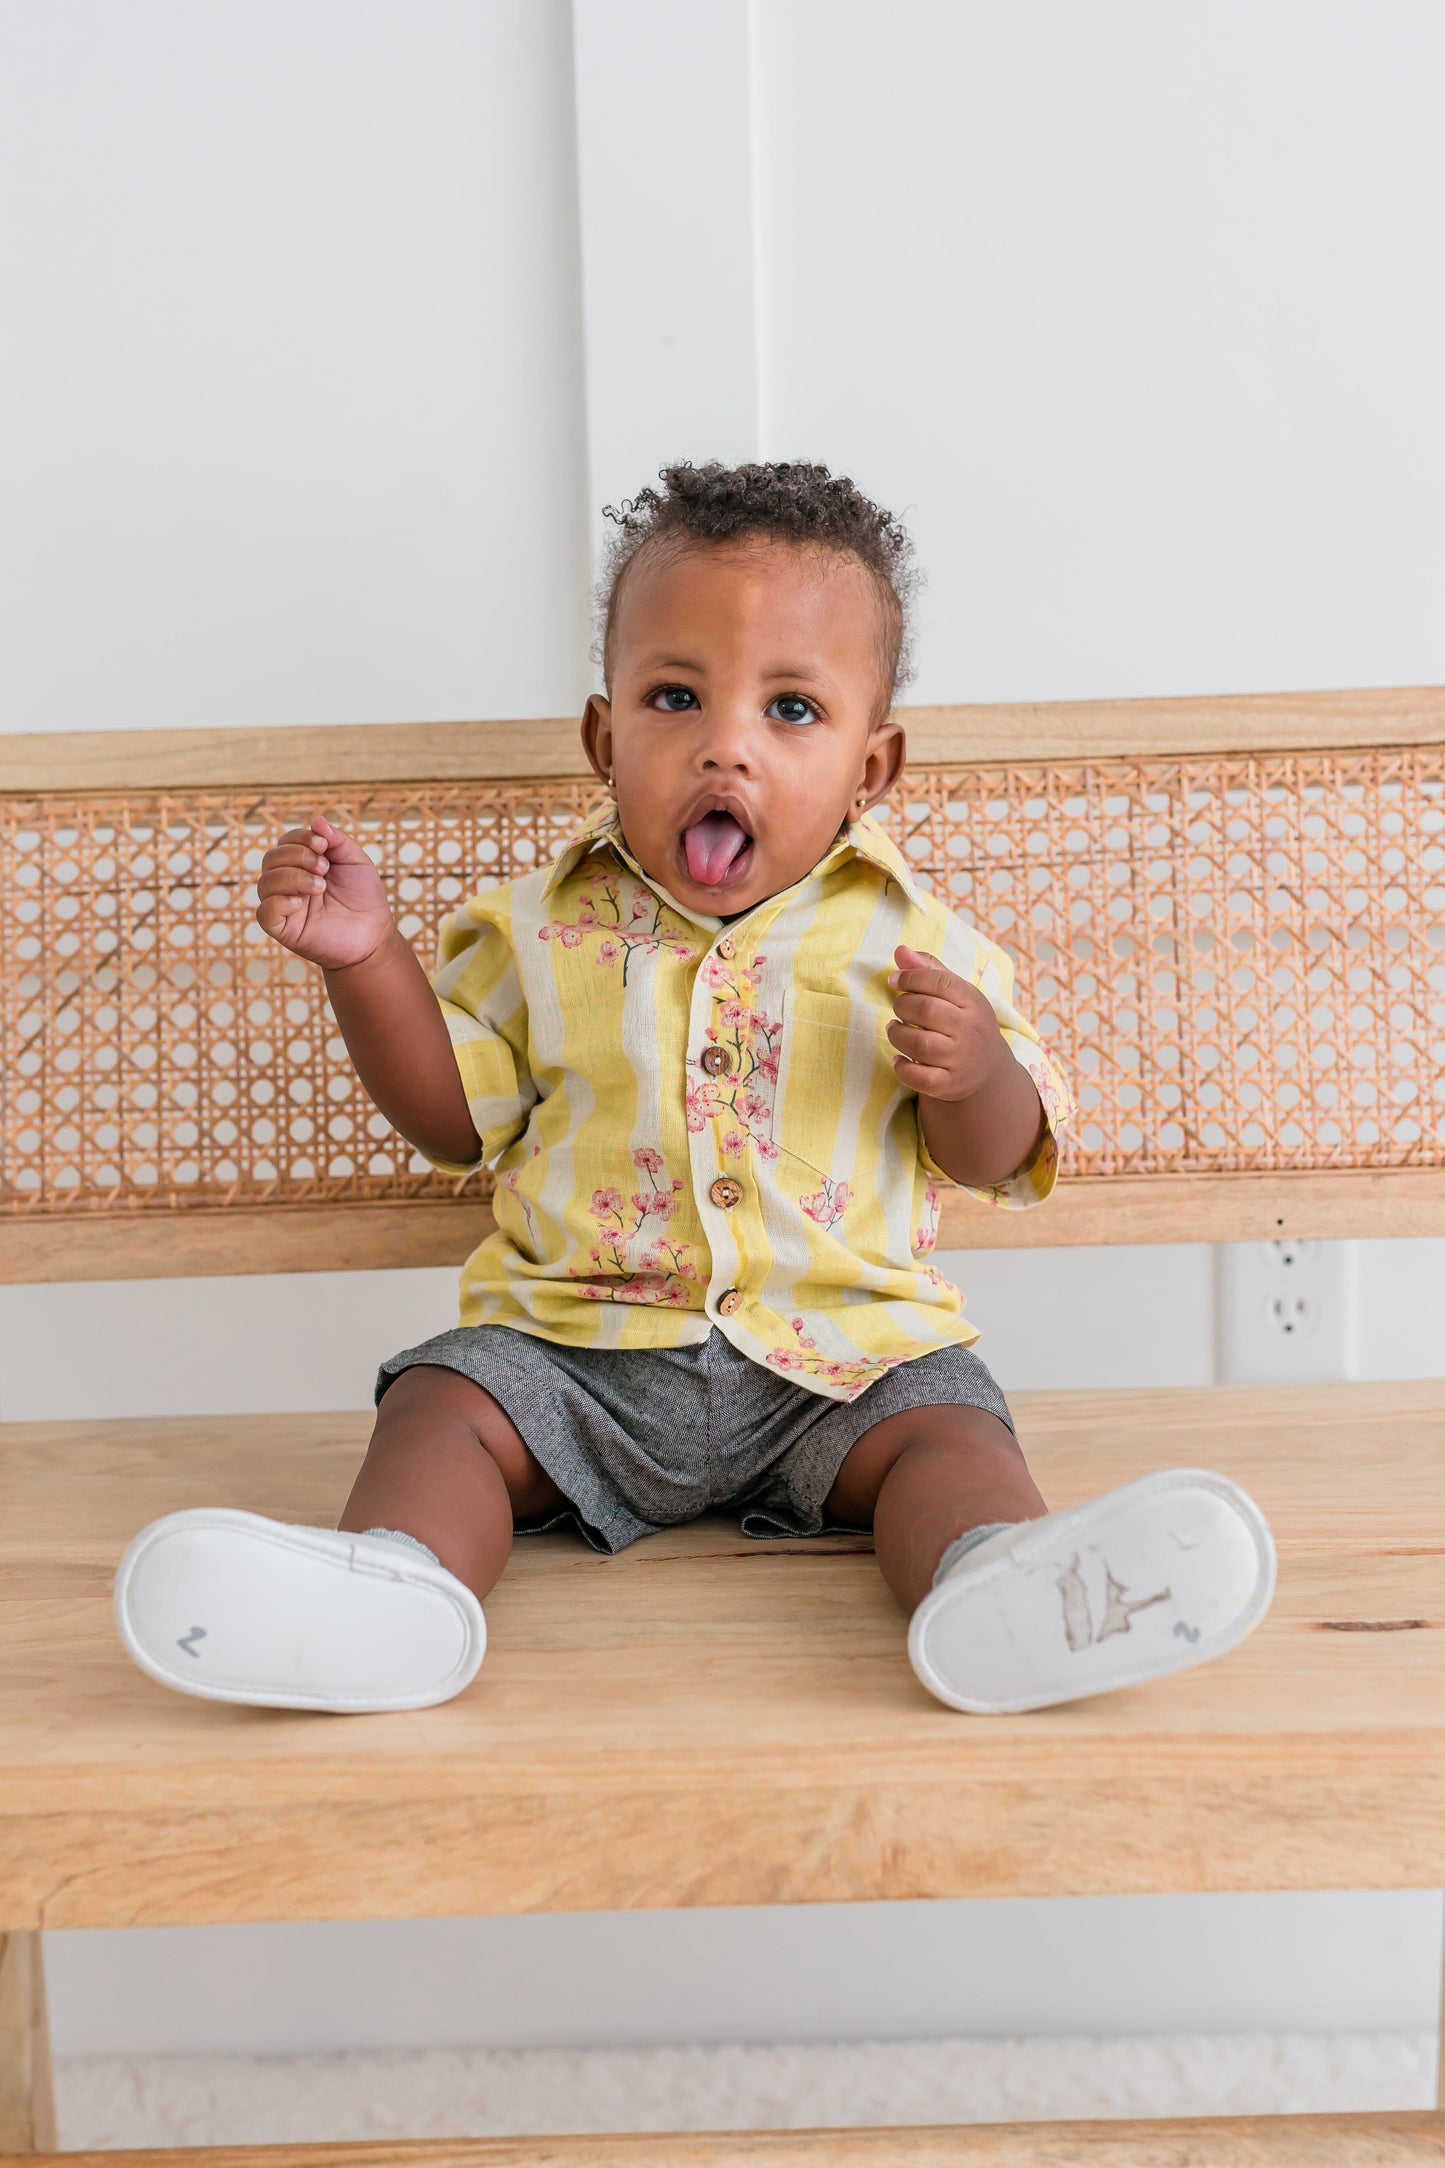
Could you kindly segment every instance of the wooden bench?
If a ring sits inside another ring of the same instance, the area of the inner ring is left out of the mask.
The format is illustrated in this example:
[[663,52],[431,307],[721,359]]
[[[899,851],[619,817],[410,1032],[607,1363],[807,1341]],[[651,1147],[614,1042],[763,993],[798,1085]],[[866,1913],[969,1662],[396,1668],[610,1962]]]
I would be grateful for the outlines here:
[[172,2168],[961,2168],[1189,2168],[1418,2168],[1445,2158],[1439,2120],[1431,2114],[1289,2118],[1272,2128],[1253,2118],[1219,2118],[1207,2122],[1143,2121],[1127,2127],[1091,2122],[993,2126],[760,2133],[525,2139],[203,2149],[165,2155],[69,2153],[53,2157],[67,2168],[96,2168],[122,2160],[141,2168],[168,2162]]
[[[756,1547],[709,1521],[602,1561],[557,1537],[526,1546],[489,1605],[493,1644],[477,1687],[446,1708],[355,1723],[169,1698],[127,1665],[110,1630],[107,1579],[127,1538],[154,1513],[214,1501],[316,1523],[332,1515],[367,1431],[364,1416],[6,1425],[0,1447],[0,2151],[51,2146],[40,1928],[956,1896],[1445,1885],[1445,1384],[1017,1395],[1021,1432],[1048,1496],[1059,1505],[1164,1462],[1206,1462],[1246,1482],[1275,1525],[1282,1575],[1271,1619],[1227,1662],[1161,1686],[1020,1719],[959,1721],[930,1702],[903,1662],[900,1621],[859,1541]],[[945,1243],[1207,1239],[1445,1231],[1445,1152],[1436,1089],[1445,875],[1445,695],[1429,691],[1020,710],[915,711],[896,827],[922,871],[1019,953],[1026,998],[1079,1080],[1085,1107],[1057,1200],[1026,1217],[948,1203]],[[81,1278],[310,1267],[318,1222],[351,1266],[457,1261],[489,1217],[484,1201],[418,1169],[359,1101],[308,972],[248,935],[247,886],[266,840],[313,801],[345,814],[370,840],[423,944],[451,895],[545,853],[587,800],[568,724],[11,740],[0,751],[5,876],[0,1264],[9,1278]],[[902,2163],[1367,2164],[1445,2160],[1445,2119],[1374,2117],[224,2150],[186,2160],[363,2163]]]

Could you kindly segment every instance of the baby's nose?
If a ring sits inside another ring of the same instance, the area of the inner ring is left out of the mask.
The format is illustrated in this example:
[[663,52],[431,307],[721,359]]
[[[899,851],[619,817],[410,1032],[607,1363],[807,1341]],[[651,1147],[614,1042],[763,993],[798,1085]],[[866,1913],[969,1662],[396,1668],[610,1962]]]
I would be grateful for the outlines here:
[[699,749],[702,764],[705,769],[724,769],[747,772],[755,765],[757,754],[757,719],[751,715],[724,711],[711,713]]

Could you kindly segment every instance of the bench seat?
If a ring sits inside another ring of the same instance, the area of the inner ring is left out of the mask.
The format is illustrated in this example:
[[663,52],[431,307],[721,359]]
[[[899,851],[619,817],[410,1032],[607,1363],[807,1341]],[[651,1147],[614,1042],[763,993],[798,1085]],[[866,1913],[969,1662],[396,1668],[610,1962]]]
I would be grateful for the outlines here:
[[906,1667],[901,1620],[859,1538],[751,1544],[720,1519],[647,1540],[609,1561],[562,1535],[525,1540],[488,1608],[493,1643],[476,1685],[441,1709],[355,1719],[239,1708],[169,1695],[129,1666],[111,1629],[107,1581],[126,1539],[148,1518],[186,1504],[223,1503],[317,1524],[334,1514],[368,1430],[364,1414],[3,1426],[0,1437],[0,1918],[11,1929],[804,1901],[1445,1884],[1445,1384],[1018,1395],[1019,1428],[1046,1495],[1059,1506],[1164,1464],[1209,1464],[1247,1484],[1272,1520],[1281,1552],[1280,1594],[1265,1626],[1229,1659],[1171,1682],[1021,1718],[963,1719],[934,1704]]
[[47,2157],[54,2168],[283,2168],[1418,2168],[1445,2161],[1445,2127],[1427,2113],[1362,2116],[1240,2118],[806,2131],[625,2135],[222,2148],[101,2154],[68,2152]]

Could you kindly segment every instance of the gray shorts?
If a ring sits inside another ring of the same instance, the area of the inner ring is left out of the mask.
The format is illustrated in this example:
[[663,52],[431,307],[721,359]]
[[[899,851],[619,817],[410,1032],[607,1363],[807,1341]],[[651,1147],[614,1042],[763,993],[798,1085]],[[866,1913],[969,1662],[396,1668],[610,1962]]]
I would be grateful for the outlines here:
[[825,1528],[825,1503],[848,1450],[864,1433],[886,1417],[916,1407],[946,1404],[980,1407],[1013,1428],[1004,1397],[985,1365],[966,1347],[938,1349],[890,1369],[852,1403],[823,1398],[738,1353],[716,1329],[703,1342],[674,1349],[616,1351],[562,1346],[507,1326],[457,1327],[391,1358],[379,1371],[377,1400],[400,1372],[417,1365],[437,1365],[469,1377],[497,1399],[569,1506],[533,1527],[573,1524],[596,1549],[615,1553],[644,1536],[718,1508],[740,1507],[743,1534],[760,1538],[817,1534]]

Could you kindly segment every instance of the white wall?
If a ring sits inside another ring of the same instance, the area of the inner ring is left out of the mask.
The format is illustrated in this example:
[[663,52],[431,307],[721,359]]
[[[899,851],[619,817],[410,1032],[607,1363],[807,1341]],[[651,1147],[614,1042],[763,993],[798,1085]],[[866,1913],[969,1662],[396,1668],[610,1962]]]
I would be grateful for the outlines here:
[[[439,1270],[0,1288],[0,1421],[367,1408],[379,1359],[454,1323],[456,1274]],[[1215,1285],[1207,1246],[1179,1246],[939,1253],[940,1267],[966,1288],[988,1362],[1007,1391],[1207,1384],[1216,1379]],[[1355,1376],[1375,1380],[1438,1377],[1445,1347],[1445,1239],[1362,1243]],[[83,1319],[84,1361],[76,1361],[77,1318]]]
[[58,2053],[293,2053],[484,2046],[644,2045],[708,2039],[747,2042],[1247,2030],[1289,2024],[1300,2031],[1429,2029],[1435,2021],[1441,1922],[1438,1896],[1343,1892],[1118,1899],[1036,1899],[366,1923],[70,1933],[46,1938]]
[[569,12],[565,0],[128,0],[7,0],[0,85],[0,283],[11,333],[5,357],[6,511],[0,542],[0,720],[12,730],[458,718],[563,713],[587,690],[586,531]]
[[1445,13],[1431,0],[1216,0],[1194,9],[1146,0],[893,0],[759,0],[756,71],[764,434],[770,457],[808,451],[853,470],[888,504],[908,507],[931,583],[915,698],[940,701],[1198,693],[1438,681],[1445,676],[1445,440],[1438,391],[1445,374],[1445,128]]
[[[13,730],[554,713],[585,690],[587,551],[597,505],[676,454],[822,455],[910,514],[930,578],[915,697],[958,701],[1442,679],[1442,290],[1445,22],[1432,0],[1221,0],[1204,12],[1131,1],[718,0],[693,44],[674,0],[575,0],[577,39],[564,0],[7,0],[0,11],[0,281],[12,327],[0,407],[10,430],[0,531],[0,725]],[[430,2040],[698,2039],[985,2029],[1426,2023],[1439,1905],[1410,1895],[843,1910],[51,1937],[61,2048],[398,2045]],[[0,1415],[363,1406],[377,1356],[451,1320],[448,1273],[0,1291]],[[1120,1250],[956,1259],[1006,1385],[1198,1382],[1213,1374],[1208,1254]],[[1445,1243],[1362,1246],[1362,1374],[1438,1370]]]

